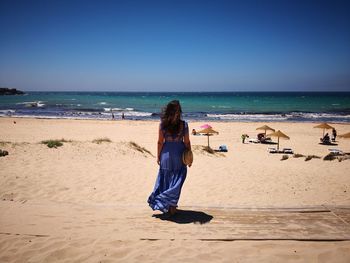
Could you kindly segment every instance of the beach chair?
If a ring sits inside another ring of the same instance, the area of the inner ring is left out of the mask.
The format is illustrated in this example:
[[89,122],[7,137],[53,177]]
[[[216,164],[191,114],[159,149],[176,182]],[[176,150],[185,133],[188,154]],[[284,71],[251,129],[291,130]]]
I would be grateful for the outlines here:
[[250,143],[261,143],[259,142],[261,141],[256,138],[251,138],[247,141]]
[[257,140],[261,143],[270,144],[272,143],[272,141],[270,137],[265,137],[265,134],[263,133],[259,133],[257,136]]
[[330,153],[330,154],[335,155],[344,155],[343,151],[340,150],[335,148],[330,148],[332,149],[328,149]]
[[216,152],[228,152],[227,146],[225,145],[220,145],[219,148],[214,150]]
[[293,154],[293,150],[290,148],[283,148],[282,152],[288,154]]
[[227,146],[225,145],[220,145],[219,147],[219,151],[222,152],[228,152]]
[[267,148],[267,151],[270,153],[278,153],[278,150],[276,148],[272,148],[271,147]]

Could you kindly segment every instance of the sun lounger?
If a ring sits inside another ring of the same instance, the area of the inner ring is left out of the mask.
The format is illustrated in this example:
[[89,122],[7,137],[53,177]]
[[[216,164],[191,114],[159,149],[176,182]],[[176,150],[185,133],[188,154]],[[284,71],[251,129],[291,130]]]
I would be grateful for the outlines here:
[[332,149],[328,149],[330,153],[330,154],[335,155],[343,155],[344,154],[343,151],[339,150],[340,149],[330,148]]
[[270,153],[278,153],[277,149],[275,148],[267,148],[267,151]]
[[220,145],[218,150],[214,150],[217,152],[228,152],[227,146],[225,145],[221,145],[221,147]]
[[293,154],[293,150],[290,148],[283,148],[282,150],[278,150],[275,148],[267,148],[267,151],[270,153],[280,153]]
[[293,154],[293,150],[290,148],[283,148],[282,152],[288,154]]
[[227,152],[228,150],[226,145],[221,145],[220,147],[219,145],[219,150],[223,152]]
[[247,141],[250,143],[261,143],[259,142],[261,141],[256,138],[251,138]]

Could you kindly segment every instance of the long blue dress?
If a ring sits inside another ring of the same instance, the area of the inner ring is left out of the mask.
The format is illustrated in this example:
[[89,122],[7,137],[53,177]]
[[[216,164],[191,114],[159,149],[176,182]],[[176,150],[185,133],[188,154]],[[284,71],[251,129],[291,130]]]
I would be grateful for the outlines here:
[[177,207],[182,187],[187,175],[187,166],[182,163],[182,155],[185,149],[184,140],[184,136],[189,132],[187,123],[183,121],[182,129],[177,136],[171,135],[160,126],[165,140],[163,146],[160,157],[160,167],[153,192],[151,194],[148,199],[148,203],[153,210],[159,210],[165,213],[169,211],[169,207],[172,206]]

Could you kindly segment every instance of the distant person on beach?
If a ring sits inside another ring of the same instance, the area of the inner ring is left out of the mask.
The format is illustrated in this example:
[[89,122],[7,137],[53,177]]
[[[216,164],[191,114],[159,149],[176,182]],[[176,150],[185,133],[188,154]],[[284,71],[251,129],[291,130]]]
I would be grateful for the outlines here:
[[243,145],[245,143],[245,139],[250,137],[246,134],[242,134],[241,137]]
[[121,116],[124,121],[125,118],[124,111],[123,113],[122,111],[122,116]]
[[337,132],[335,128],[333,128],[332,130],[332,134],[333,138],[332,136],[332,141],[335,141],[337,136]]
[[328,144],[326,143],[330,143],[330,137],[328,133],[326,133],[322,139],[321,139],[323,143]]
[[177,206],[180,196],[182,187],[187,175],[187,167],[182,160],[182,156],[185,149],[191,149],[191,145],[189,137],[189,130],[188,125],[185,121],[181,120],[181,115],[182,111],[179,101],[173,99],[163,110],[161,116],[161,122],[159,126],[158,137],[158,149],[157,162],[160,167],[153,191],[148,199],[148,203],[153,210],[157,210],[174,215],[177,211]]
[[192,129],[192,135],[197,135],[197,133],[195,129]]
[[115,118],[113,111],[112,114],[112,120],[116,119]]

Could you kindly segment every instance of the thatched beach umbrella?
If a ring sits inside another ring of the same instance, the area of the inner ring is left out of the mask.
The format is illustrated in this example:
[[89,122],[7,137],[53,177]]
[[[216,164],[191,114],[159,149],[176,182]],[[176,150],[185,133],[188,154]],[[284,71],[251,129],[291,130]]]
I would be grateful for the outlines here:
[[199,133],[207,136],[208,138],[208,146],[210,149],[209,142],[209,136],[211,136],[215,134],[218,134],[218,132],[214,130],[210,127],[211,128],[207,127],[209,128],[206,128],[198,132]]
[[314,126],[314,128],[318,128],[323,129],[323,136],[321,137],[324,137],[325,130],[328,129],[333,129],[333,127],[326,123],[322,123],[316,126]]
[[269,130],[273,131],[273,132],[276,130],[266,125],[264,125],[255,129],[258,130],[264,130],[264,131],[266,137],[266,131]]
[[202,125],[199,127],[203,129],[212,128],[212,126],[208,124],[203,124],[205,125]]
[[280,138],[287,139],[289,140],[290,138],[285,134],[279,130],[273,133],[268,135],[269,136],[277,137],[278,139],[277,146],[277,150],[279,150],[279,140]]
[[346,139],[349,139],[350,137],[350,132],[346,133],[342,135],[339,135],[338,137]]

